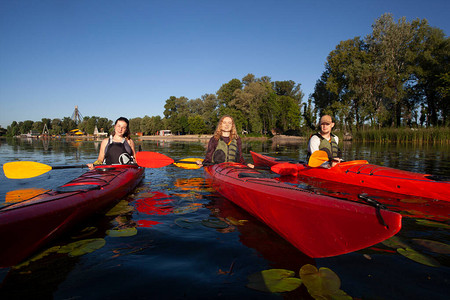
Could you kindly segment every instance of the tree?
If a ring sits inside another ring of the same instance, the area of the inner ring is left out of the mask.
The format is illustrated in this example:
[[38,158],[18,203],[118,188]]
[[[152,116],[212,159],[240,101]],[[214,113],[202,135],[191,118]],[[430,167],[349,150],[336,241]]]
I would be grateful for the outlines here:
[[188,119],[189,128],[189,132],[193,134],[200,134],[205,133],[206,129],[206,125],[203,119],[200,115],[193,115],[195,116],[190,116]]
[[77,125],[74,120],[69,117],[64,117],[62,123],[62,127],[63,133],[67,133],[71,131],[72,130],[77,128]]
[[241,90],[242,88],[242,82],[238,79],[232,79],[227,83],[222,85],[218,91],[217,93],[217,97],[219,100],[219,105],[225,107],[223,106],[228,106],[231,101],[235,98],[235,94],[234,94],[236,90]]
[[139,132],[141,132],[141,126],[142,118],[138,117],[137,117],[129,120],[130,124],[130,134],[135,134]]
[[175,96],[171,96],[170,98],[166,100],[165,108],[164,113],[167,123],[168,127],[173,131],[171,132],[176,132],[179,134],[183,134],[187,132],[188,128],[188,118],[189,114],[188,99],[185,97],[176,98]]
[[218,103],[219,103],[217,98],[216,95],[212,94],[206,94],[201,97],[203,104],[203,110],[202,117],[204,121],[206,128],[207,132],[214,132],[216,126],[219,120],[218,115]]
[[387,104],[387,109],[393,110],[393,118],[392,123],[398,128],[401,124],[402,111],[403,101],[406,95],[405,86],[410,77],[408,67],[408,55],[410,55],[410,47],[413,41],[416,28],[416,24],[408,23],[405,17],[400,19],[395,23],[391,14],[385,14],[375,21],[372,34],[365,40],[370,52],[374,53],[375,61],[384,71],[382,75],[384,79],[382,94],[384,98],[390,100]]
[[450,41],[441,29],[430,27],[425,19],[419,22],[413,51],[416,55],[412,56],[411,60],[414,79],[409,87],[409,91],[412,99],[417,99],[417,102],[426,104],[428,116],[427,120],[429,125],[437,126],[440,120],[443,125],[448,125],[448,117],[450,114],[450,101],[449,97],[450,81],[450,66],[449,62],[450,52]]
[[108,118],[100,117],[97,121],[97,128],[99,131],[100,132],[112,133],[113,125],[113,121],[109,120]]
[[30,120],[25,120],[27,121],[21,122],[19,123],[20,129],[20,133],[23,134],[29,133],[32,129],[32,127],[34,122]]

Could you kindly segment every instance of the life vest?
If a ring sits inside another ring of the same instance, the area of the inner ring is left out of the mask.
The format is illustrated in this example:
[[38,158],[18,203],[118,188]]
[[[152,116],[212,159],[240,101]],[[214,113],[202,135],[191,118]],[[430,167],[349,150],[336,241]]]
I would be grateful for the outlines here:
[[111,135],[105,148],[105,157],[103,163],[108,165],[119,164],[130,164],[134,163],[133,156],[132,158],[133,152],[131,147],[124,137],[121,142],[114,142]]
[[[316,136],[320,138],[319,150],[325,151],[330,159],[335,158],[341,158],[341,152],[340,148],[339,148],[335,138],[336,137],[335,135],[331,133],[331,141],[329,141],[323,137],[323,136],[318,133],[316,133],[310,136]],[[310,155],[311,157],[311,152],[310,154],[308,150],[307,160],[308,162]]]
[[238,152],[238,148],[237,141],[238,140],[234,139],[227,144],[221,137],[218,142],[218,144],[212,156],[212,161],[215,165],[216,164],[224,162],[237,162],[239,157]]

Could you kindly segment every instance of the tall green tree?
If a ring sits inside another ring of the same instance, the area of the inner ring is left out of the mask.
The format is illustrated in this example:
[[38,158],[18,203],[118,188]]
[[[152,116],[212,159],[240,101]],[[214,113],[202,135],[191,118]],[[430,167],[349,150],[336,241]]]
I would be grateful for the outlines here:
[[238,79],[232,79],[227,83],[222,85],[218,91],[217,92],[217,97],[219,101],[219,106],[224,107],[228,106],[231,101],[235,98],[235,94],[234,94],[236,90],[241,90],[243,86],[242,82]]

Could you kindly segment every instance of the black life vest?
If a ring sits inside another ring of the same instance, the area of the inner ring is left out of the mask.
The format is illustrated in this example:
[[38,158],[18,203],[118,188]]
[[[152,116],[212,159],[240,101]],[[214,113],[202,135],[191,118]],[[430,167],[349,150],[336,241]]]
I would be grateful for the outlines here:
[[108,165],[119,164],[134,164],[133,153],[131,147],[125,138],[123,138],[122,142],[114,142],[111,135],[105,148],[105,157],[103,163]]

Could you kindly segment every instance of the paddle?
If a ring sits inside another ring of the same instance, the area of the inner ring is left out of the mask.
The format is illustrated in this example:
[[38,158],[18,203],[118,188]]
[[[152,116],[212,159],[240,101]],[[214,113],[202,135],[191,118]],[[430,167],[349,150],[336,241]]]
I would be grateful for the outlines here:
[[[76,165],[56,166],[52,166],[41,163],[30,161],[17,161],[13,162],[8,162],[3,165],[3,170],[6,177],[12,179],[22,179],[36,177],[52,170],[57,169],[84,168],[88,166],[84,165]],[[137,152],[136,157],[137,164],[142,167],[151,168],[158,168],[166,166],[173,163],[175,161],[162,153],[142,151],[141,152]]]
[[330,160],[327,153],[325,151],[319,150],[314,152],[313,152],[310,158],[309,159],[308,165],[311,167],[317,167],[321,166],[324,162],[326,162]]
[[155,152],[149,152],[144,151],[136,153],[136,159],[139,165],[142,165],[146,167],[153,168],[158,168],[173,164],[178,167],[188,169],[198,169],[202,166],[197,165],[197,160],[203,161],[203,158],[187,158],[175,161],[175,160],[163,154]]
[[44,164],[36,162],[30,161],[17,161],[13,162],[8,162],[3,165],[3,170],[6,177],[12,179],[22,179],[36,177],[45,173],[53,169],[83,168],[88,166],[84,165],[68,166],[51,166]]

